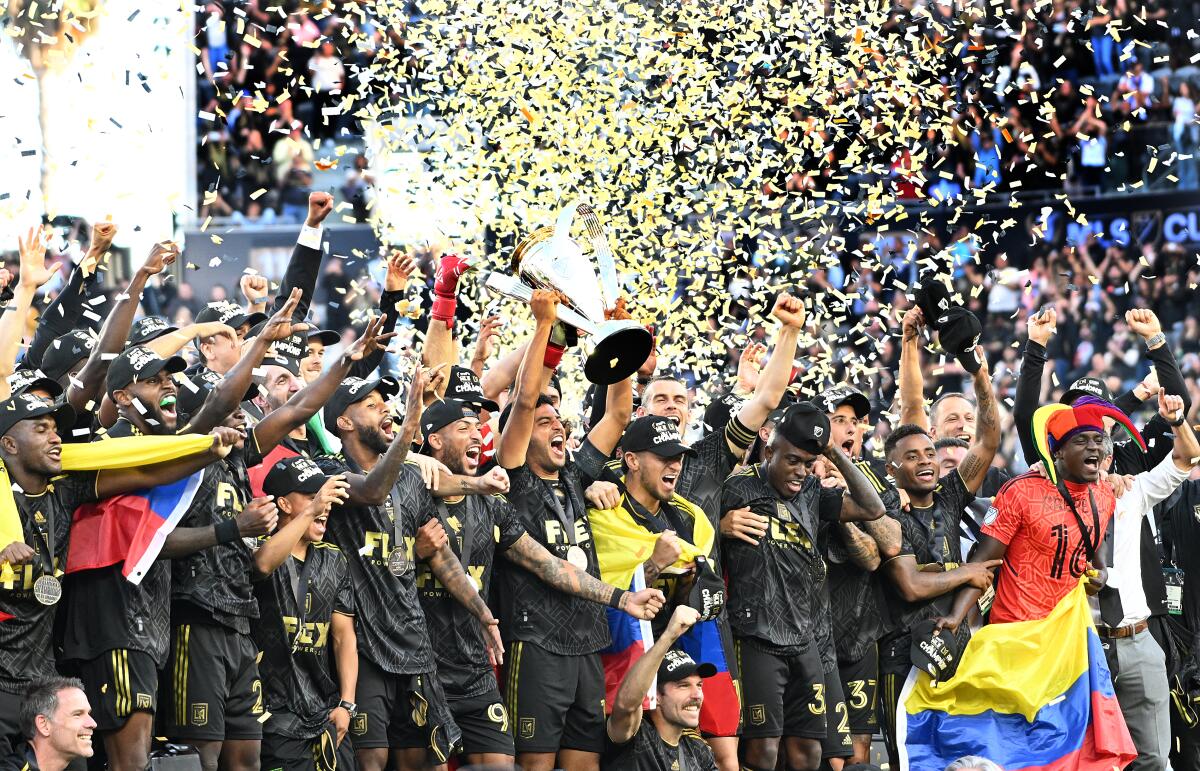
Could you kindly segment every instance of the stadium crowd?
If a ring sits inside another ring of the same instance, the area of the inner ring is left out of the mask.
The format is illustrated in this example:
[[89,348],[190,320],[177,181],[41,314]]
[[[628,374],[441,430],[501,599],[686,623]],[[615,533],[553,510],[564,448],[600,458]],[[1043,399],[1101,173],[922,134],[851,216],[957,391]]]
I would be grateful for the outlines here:
[[[767,336],[740,356],[737,386],[704,408],[619,299],[606,313],[626,323],[632,367],[590,357],[591,405],[577,432],[563,425],[561,380],[579,366],[577,333],[558,319],[561,296],[540,288],[529,303],[534,323],[524,340],[498,318],[476,319],[459,294],[473,265],[450,253],[420,269],[409,255],[388,256],[378,307],[348,344],[311,317],[332,196],[314,192],[281,283],[249,275],[245,303],[207,302],[184,327],[144,311],[145,289],[181,257],[176,244],[160,242],[111,303],[90,299],[118,226],[100,222],[53,304],[34,315],[34,295],[56,277],[41,228],[23,238],[0,328],[0,459],[11,483],[0,488],[0,614],[0,731],[9,768],[61,769],[82,757],[115,769],[145,769],[159,737],[196,749],[202,768],[433,769],[447,762],[528,769],[835,769],[869,760],[872,735],[882,733],[894,769],[906,737],[896,727],[900,687],[912,666],[950,678],[967,632],[981,623],[1041,619],[1085,577],[1138,768],[1197,768],[1195,598],[1177,589],[1192,579],[1200,447],[1186,417],[1196,404],[1177,356],[1190,315],[1149,310],[1134,293],[1065,291],[1050,277],[987,278],[980,294],[954,292],[951,271],[915,276],[910,303],[897,291],[879,334],[898,354],[881,365],[895,389],[809,378],[816,364],[800,343],[818,332],[833,294],[781,286],[761,319]],[[410,304],[425,323],[419,361],[383,356]],[[644,652],[623,635],[648,621],[653,644]],[[1013,458],[1001,457],[1006,432],[1016,436]],[[1091,339],[1120,342],[1075,355]],[[862,283],[855,297],[880,303]]]

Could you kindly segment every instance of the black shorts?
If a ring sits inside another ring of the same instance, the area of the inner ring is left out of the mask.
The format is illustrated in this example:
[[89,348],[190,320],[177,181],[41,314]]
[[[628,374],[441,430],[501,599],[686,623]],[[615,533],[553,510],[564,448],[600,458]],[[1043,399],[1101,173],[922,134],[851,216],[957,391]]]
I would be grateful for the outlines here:
[[[356,692],[358,713],[351,721],[349,734],[356,749],[407,749],[424,748],[431,749],[438,763],[445,762],[451,747],[459,742],[459,731],[451,718],[444,694],[434,672],[417,675],[401,675],[385,671],[360,654]],[[427,693],[434,703],[416,704],[414,694],[417,689]],[[432,749],[435,730],[430,726],[436,726],[437,750]]]
[[450,710],[462,733],[462,751],[466,754],[500,754],[511,756],[515,754],[513,734],[508,712],[497,687],[490,692],[474,697],[449,701]]
[[743,710],[742,737],[746,739],[788,736],[821,740],[826,737],[826,706],[824,674],[820,655],[814,645],[801,653],[781,657],[762,650],[753,642],[738,638],[735,642],[739,670],[741,674]]
[[158,712],[162,733],[172,741],[260,740],[262,736],[263,694],[257,663],[257,651],[249,636],[220,625],[198,624],[173,624],[171,630],[170,657],[160,680],[162,710]]
[[839,671],[849,717],[850,732],[855,735],[872,734],[876,731],[878,724],[876,712],[876,705],[878,686],[878,655],[876,646],[871,646],[865,655],[857,661],[846,663],[839,662]]
[[824,758],[849,757],[854,754],[847,708],[838,671],[836,670],[824,673],[824,695],[826,710],[826,733],[822,741],[822,754]]
[[83,684],[99,731],[115,731],[123,727],[133,712],[141,711],[153,714],[158,707],[157,698],[159,674],[157,665],[151,656],[144,651],[128,649],[112,649],[95,658],[79,662],[79,675]]
[[506,704],[513,723],[515,748],[518,753],[557,753],[560,748],[597,753],[603,752],[606,732],[604,703],[605,677],[599,654],[565,656],[552,653],[532,643],[517,641],[512,643],[506,656],[502,680],[505,685]]
[[261,748],[260,771],[355,771],[356,767],[352,742],[348,732],[341,745],[337,745],[335,727],[330,722],[317,738],[297,739],[264,732]]

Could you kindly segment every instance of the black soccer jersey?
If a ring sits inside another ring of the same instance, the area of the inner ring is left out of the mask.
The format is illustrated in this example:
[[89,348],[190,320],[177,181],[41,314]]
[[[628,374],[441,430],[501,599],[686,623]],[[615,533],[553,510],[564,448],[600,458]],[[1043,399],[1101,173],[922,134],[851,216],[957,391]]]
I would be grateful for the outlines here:
[[[398,577],[389,572],[388,561],[393,548],[398,542],[412,560],[417,527],[429,518],[430,511],[422,509],[426,489],[419,470],[413,463],[405,463],[387,500],[381,505],[346,505],[333,507],[328,520],[327,539],[338,546],[349,563],[356,608],[355,625],[360,653],[384,671],[400,675],[428,673],[435,668],[424,615],[417,596],[415,570]],[[340,456],[321,456],[315,461],[326,475],[363,472],[351,458]]]
[[[478,622],[472,613],[460,604],[437,580],[426,562],[418,566],[416,581],[421,603],[424,609],[440,681],[448,699],[455,700],[474,697],[494,689],[496,684]],[[488,597],[495,556],[511,547],[525,532],[517,520],[511,505],[500,496],[468,496],[457,503],[446,502],[443,507],[436,507],[431,500],[427,511],[436,514],[447,534],[451,548],[463,564],[463,568],[483,596]]]
[[[339,703],[340,690],[331,673],[332,614],[354,615],[353,595],[347,561],[335,545],[324,543],[311,543],[305,560],[290,556],[269,576],[253,585],[260,609],[260,622],[254,625],[252,637],[262,653],[259,667],[265,692],[266,709],[272,716],[264,725],[264,731],[296,739],[310,739],[320,735],[328,721],[328,712]],[[303,604],[297,600],[303,591]]]
[[703,509],[715,529],[719,529],[719,520],[726,510],[720,507],[722,482],[728,477],[739,460],[729,447],[730,442],[743,449],[748,448],[755,438],[754,432],[747,431],[736,419],[725,425],[724,430],[711,432],[691,446],[697,456],[685,456],[676,484],[675,492]]
[[767,532],[756,547],[739,539],[724,539],[724,565],[729,585],[728,615],[734,636],[753,639],[762,649],[778,655],[791,655],[802,651],[812,644],[819,601],[818,594],[826,576],[826,567],[818,548],[818,527],[820,522],[836,521],[840,517],[842,498],[841,490],[822,488],[816,476],[807,476],[797,496],[784,500],[768,482],[760,465],[756,464],[729,477],[724,484],[721,511],[745,507],[768,520]]
[[[166,663],[169,640],[171,560],[160,559],[152,563],[139,584],[131,583],[122,573],[123,563],[73,574],[67,578],[63,612],[65,613],[63,654],[66,659],[81,661],[93,659],[110,650],[119,649],[138,650],[149,654],[160,668]],[[103,436],[107,438],[127,437],[140,434],[130,422],[121,418]]]
[[[956,469],[942,476],[933,495],[933,504],[925,509],[911,506],[907,509],[888,513],[899,520],[901,528],[901,555],[912,555],[920,567],[931,564],[956,566],[962,562],[961,545],[959,534],[960,522],[966,508],[974,501],[975,495],[967,489]],[[886,600],[891,613],[893,622],[898,631],[903,631],[922,620],[935,617],[948,610],[948,598],[953,598],[953,593],[938,598],[912,603],[904,600],[891,582],[884,582]]]
[[49,572],[46,563],[51,562],[56,573],[65,567],[71,523],[75,509],[80,505],[96,500],[96,472],[72,472],[52,478],[44,492],[36,495],[26,494],[13,484],[13,495],[23,532],[23,541],[37,552],[29,564],[13,566],[14,575],[8,580],[0,581],[0,613],[5,620],[0,623],[0,689],[12,694],[21,694],[33,679],[55,675],[52,635],[56,606],[43,605],[35,599],[33,589],[36,580]]
[[[243,537],[173,560],[171,586],[172,618],[195,623],[218,623],[242,634],[250,634],[250,620],[258,618],[258,609],[250,581],[254,551]],[[189,512],[180,523],[181,527],[209,527],[237,517],[247,502],[249,483],[241,454],[236,450],[227,457],[206,467],[198,490]]]
[[[497,593],[502,635],[505,641],[519,640],[533,643],[559,655],[580,655],[598,652],[609,645],[610,641],[604,606],[565,594],[547,585],[524,569],[502,562],[497,567]],[[581,448],[559,473],[558,481],[541,479],[526,466],[509,470],[510,490],[508,497],[516,512],[518,522],[530,536],[547,548],[553,556],[567,559],[573,546],[580,548],[586,560],[586,572],[599,579],[599,570],[583,492],[586,485],[601,475],[606,458],[586,439]]]
[[682,734],[677,745],[669,745],[657,731],[649,715],[644,715],[638,731],[628,742],[618,745],[606,737],[605,748],[599,767],[604,771],[716,771],[715,759],[709,746],[698,736],[688,733]]

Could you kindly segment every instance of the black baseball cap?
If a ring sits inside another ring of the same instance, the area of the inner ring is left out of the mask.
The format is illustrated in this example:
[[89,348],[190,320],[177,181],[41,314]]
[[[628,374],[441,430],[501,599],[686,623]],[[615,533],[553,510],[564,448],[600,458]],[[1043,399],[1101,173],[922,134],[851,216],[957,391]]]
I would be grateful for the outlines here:
[[931,619],[915,625],[911,631],[910,658],[914,666],[926,672],[935,680],[941,681],[948,679],[954,675],[961,661],[962,652],[970,638],[970,631],[967,624],[960,624],[957,630],[952,632],[946,628],[935,633],[935,621]]
[[462,419],[480,417],[472,405],[456,399],[446,399],[444,400],[436,401],[423,411],[421,418],[421,433],[427,437],[444,427]]
[[46,390],[50,395],[51,400],[56,400],[63,394],[64,389],[57,381],[48,377],[40,369],[18,369],[11,375],[7,379],[11,395],[15,396],[36,389]]
[[852,388],[845,386],[840,386],[825,391],[813,401],[822,407],[827,414],[831,415],[840,405],[847,404],[853,408],[857,418],[862,419],[868,417],[871,412],[871,403],[867,396]]
[[982,326],[977,317],[967,309],[959,307],[953,307],[935,319],[934,325],[938,332],[938,341],[947,354],[952,355],[965,370],[972,374],[979,371],[982,363],[977,359],[975,350],[982,333]]
[[46,415],[52,416],[59,432],[66,431],[74,426],[76,419],[75,411],[71,406],[63,402],[47,402],[30,393],[22,393],[0,402],[0,436],[7,434],[18,422]]
[[181,372],[187,367],[186,362],[180,355],[164,359],[149,349],[142,346],[132,346],[124,351],[111,362],[107,374],[106,389],[109,396],[133,382],[151,377],[164,370],[171,374]]
[[308,341],[316,340],[325,346],[330,346],[335,345],[340,342],[341,337],[337,332],[330,330],[324,330],[313,328],[305,335]]
[[1113,395],[1102,379],[1084,376],[1075,380],[1063,394],[1059,401],[1064,404],[1070,404],[1082,396],[1093,396],[1109,402],[1113,402]]
[[933,271],[926,271],[919,276],[919,286],[916,292],[916,302],[923,314],[926,324],[935,325],[935,320],[955,306],[950,293],[945,283]]
[[169,333],[177,331],[178,327],[172,325],[164,318],[157,316],[145,316],[134,323],[127,339],[127,346],[140,345]]
[[42,370],[47,376],[57,380],[62,378],[78,363],[89,357],[95,344],[95,338],[85,330],[73,330],[53,340],[44,353],[42,359]]
[[789,406],[779,418],[775,426],[775,431],[797,448],[814,455],[821,454],[828,445],[831,436],[829,418],[823,410],[810,401],[802,401]]
[[264,357],[262,364],[279,366],[287,370],[296,377],[301,377],[301,363],[299,359],[290,356],[274,354],[271,354]]
[[702,678],[712,677],[718,673],[715,665],[708,663],[698,663],[687,653],[678,649],[672,649],[667,652],[659,666],[656,679],[659,683],[679,681],[697,673]]
[[459,366],[452,366],[449,375],[445,395],[445,399],[454,399],[490,412],[499,412],[499,406],[496,402],[486,398],[479,379],[471,369]]
[[683,444],[679,429],[675,422],[669,418],[661,416],[645,416],[636,419],[628,425],[621,439],[620,446],[623,452],[635,452],[649,451],[661,457],[674,457],[680,455],[696,455],[695,451]]
[[309,458],[302,456],[293,456],[281,460],[274,464],[265,477],[263,483],[263,493],[279,497],[295,492],[313,494],[319,491],[329,477]]
[[265,314],[248,314],[243,307],[228,301],[220,301],[207,304],[195,317],[195,323],[205,323],[218,321],[236,329],[244,324],[249,323],[253,326],[258,321],[252,322],[251,319],[261,317],[265,319]]
[[324,410],[324,422],[326,429],[336,436],[337,429],[336,422],[349,406],[365,399],[377,389],[386,400],[399,392],[399,383],[393,379],[385,377],[372,380],[365,380],[358,378],[349,378],[345,379],[326,403]]

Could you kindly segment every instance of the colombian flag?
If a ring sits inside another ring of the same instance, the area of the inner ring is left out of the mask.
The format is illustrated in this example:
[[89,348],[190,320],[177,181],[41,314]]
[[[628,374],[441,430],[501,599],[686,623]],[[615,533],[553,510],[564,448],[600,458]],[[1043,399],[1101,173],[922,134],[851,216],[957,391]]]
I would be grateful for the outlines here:
[[935,685],[927,673],[914,671],[902,693],[896,733],[902,740],[901,769],[916,771],[941,771],[953,760],[966,755],[983,755],[1009,771],[1018,769],[1066,771],[1108,771],[1126,766],[1137,754],[1122,716],[1084,590],[1082,582],[1042,620],[987,625],[970,639],[954,678]]
[[[590,509],[588,515],[594,539],[602,580],[612,585],[636,591],[645,586],[641,566],[651,554],[658,537],[633,519],[629,511],[623,505],[613,509]],[[719,736],[733,735],[737,731],[740,715],[740,704],[735,684],[726,660],[717,620],[698,623],[680,639],[679,646],[697,661],[714,664],[718,673],[704,682],[705,698],[700,717],[700,729]],[[632,665],[653,644],[649,622],[640,622],[623,612],[607,608],[612,644],[600,654],[605,668],[606,705],[612,704],[621,681]],[[694,519],[694,545],[679,539],[683,549],[680,558],[668,571],[680,569],[699,555],[710,556],[716,534],[703,511],[677,494],[671,503]]]

